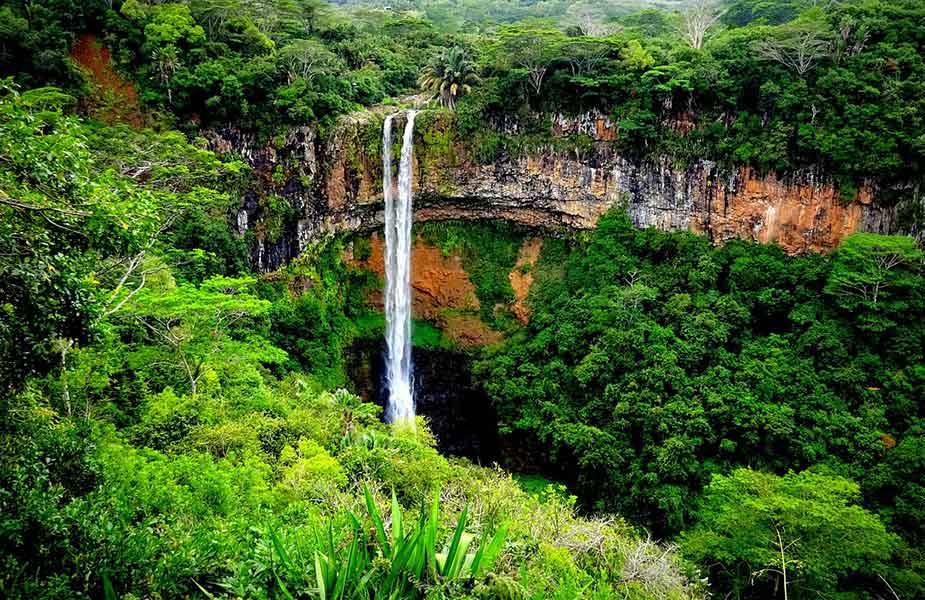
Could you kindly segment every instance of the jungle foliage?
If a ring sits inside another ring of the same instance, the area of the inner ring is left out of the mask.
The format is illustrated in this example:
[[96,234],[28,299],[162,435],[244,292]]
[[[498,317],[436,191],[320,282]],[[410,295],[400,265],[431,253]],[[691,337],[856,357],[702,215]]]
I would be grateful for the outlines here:
[[[345,113],[379,104],[402,106],[421,84],[445,106],[422,115],[420,129],[449,162],[459,141],[474,160],[487,161],[544,148],[591,160],[597,151],[682,165],[703,159],[785,176],[801,171],[833,180],[849,201],[863,183],[879,186],[878,203],[909,200],[921,178],[925,152],[925,5],[911,0],[730,0],[725,2],[521,0],[206,0],[0,0],[0,388],[0,596],[11,598],[628,598],[632,599],[924,597],[925,581],[925,283],[922,247],[912,237],[854,234],[830,255],[786,256],[780,247],[732,241],[719,248],[692,234],[637,230],[621,212],[606,215],[592,233],[549,235],[533,273],[532,319],[521,329],[504,312],[522,231],[497,224],[428,223],[418,233],[447,252],[458,251],[475,285],[484,320],[510,335],[480,357],[476,372],[496,406],[502,435],[558,486],[441,456],[423,418],[414,430],[382,424],[378,408],[345,391],[344,353],[354,339],[382,329],[364,294],[376,281],[342,261],[343,240],[330,238],[273,274],[252,272],[255,229],[242,233],[231,220],[258,176],[238,159],[213,153],[200,131],[232,124],[263,142],[294,126],[311,125],[322,135]],[[86,34],[111,50],[112,66],[137,91],[142,123],[94,122],[89,81],[70,54]],[[255,200],[266,239],[281,235],[297,209],[288,199],[264,194]],[[552,125],[584,113],[610,122],[614,139],[595,140],[589,127],[560,137]],[[437,330],[421,328],[416,341],[438,347],[444,343]],[[436,137],[431,116],[450,126]],[[673,543],[658,544],[642,528]]]
[[580,517],[574,499],[559,486],[528,494],[507,474],[440,455],[422,417],[415,430],[383,424],[379,408],[343,390],[343,351],[365,318],[361,292],[368,279],[343,264],[339,239],[313,248],[283,271],[259,276],[239,268],[238,239],[226,220],[234,201],[227,193],[245,167],[221,159],[175,133],[142,132],[87,123],[63,113],[73,98],[51,89],[20,93],[7,83],[0,98],[0,259],[5,280],[2,284],[0,426],[0,596],[13,599],[90,598],[557,598],[611,597],[617,589],[634,598],[701,598],[703,589],[676,550],[651,544],[620,519]]
[[[775,525],[800,543],[790,550],[803,586],[829,590],[861,589],[890,570],[911,596],[921,592],[925,480],[910,470],[918,465],[925,422],[921,399],[925,393],[925,276],[922,251],[912,238],[855,234],[831,255],[786,256],[779,247],[736,241],[717,248],[698,235],[635,229],[623,213],[607,215],[588,239],[546,244],[538,266],[564,263],[561,277],[545,279],[533,293],[531,324],[481,361],[477,370],[497,408],[502,432],[550,463],[591,508],[625,514],[667,535],[695,528],[681,546],[711,570],[712,581],[720,590],[742,592],[756,576],[770,576]],[[832,534],[841,526],[860,532],[856,548],[800,532],[816,524]],[[799,504],[811,501],[794,490],[818,488],[818,508]],[[864,522],[822,525],[817,518],[838,516]],[[742,505],[749,492],[768,505]],[[745,467],[785,477],[737,471]],[[762,598],[760,586],[747,592]],[[829,566],[816,560],[844,561]],[[724,486],[742,485],[741,493]],[[903,539],[891,538],[885,526]],[[815,558],[798,558],[809,550]]]
[[52,1],[26,4],[11,0],[0,4],[4,24],[0,31],[0,73],[16,74],[17,83],[25,86],[54,85],[78,94],[85,85],[69,53],[77,38],[85,32],[95,33],[110,48],[116,68],[137,85],[142,103],[178,126],[192,130],[199,126],[233,122],[268,134],[287,124],[330,123],[335,116],[407,91],[415,86],[421,68],[436,50],[446,45],[446,36],[428,22],[413,16],[381,11],[358,10],[345,17],[320,0],[195,0],[188,2],[167,3],[130,0],[111,2]]
[[[596,36],[544,25],[517,23],[499,28],[473,45],[481,63],[480,83],[459,105],[460,132],[489,147],[517,146],[517,138],[539,136],[538,143],[554,144],[547,115],[595,111],[612,121],[616,134],[612,146],[628,157],[669,157],[681,164],[707,157],[728,165],[749,165],[761,172],[789,173],[803,168],[818,168],[840,184],[848,200],[867,177],[887,183],[919,178],[923,164],[925,76],[925,8],[916,0],[833,2],[823,11],[809,2],[756,2],[743,0],[712,8],[718,21],[701,32],[703,43],[685,38],[686,15],[662,11],[646,11],[596,23],[612,26]],[[518,121],[517,134],[497,136],[498,125]],[[479,153],[492,158],[497,151]]]
[[[315,0],[201,0],[179,3],[114,2],[80,3],[58,0],[23,5],[11,0],[2,5],[5,26],[0,31],[0,72],[13,74],[23,86],[56,85],[77,96],[85,85],[68,54],[79,34],[93,32],[112,49],[114,65],[135,84],[146,109],[187,130],[230,122],[269,134],[287,125],[313,123],[329,126],[338,115],[416,91],[420,75],[426,84],[447,81],[447,89],[472,90],[463,98],[436,92],[445,104],[458,105],[461,133],[475,143],[478,157],[492,158],[523,143],[497,131],[498,124],[518,120],[518,137],[533,136],[533,143],[552,142],[547,114],[597,111],[615,124],[614,149],[634,158],[669,157],[681,164],[702,158],[783,174],[812,167],[837,182],[848,200],[866,179],[892,183],[918,179],[925,154],[925,63],[923,57],[925,10],[917,0],[848,0],[832,2],[825,11],[809,0],[662,3],[663,10],[627,2],[422,2],[401,3],[351,2],[339,7]],[[481,13],[450,27],[437,15],[478,8]],[[692,31],[692,4],[707,7],[703,26]]]

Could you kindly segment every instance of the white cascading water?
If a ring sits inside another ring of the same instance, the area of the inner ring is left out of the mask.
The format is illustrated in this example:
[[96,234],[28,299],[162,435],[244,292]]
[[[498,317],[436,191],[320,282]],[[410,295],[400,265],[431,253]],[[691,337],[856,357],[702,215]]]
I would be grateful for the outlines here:
[[416,111],[409,111],[403,137],[399,167],[397,196],[393,187],[391,150],[393,116],[386,117],[383,132],[383,177],[385,208],[385,274],[386,344],[387,348],[386,365],[386,379],[388,387],[388,401],[385,419],[390,422],[407,422],[413,425],[414,411],[411,353],[411,299],[410,270],[411,266],[412,182],[413,131]]

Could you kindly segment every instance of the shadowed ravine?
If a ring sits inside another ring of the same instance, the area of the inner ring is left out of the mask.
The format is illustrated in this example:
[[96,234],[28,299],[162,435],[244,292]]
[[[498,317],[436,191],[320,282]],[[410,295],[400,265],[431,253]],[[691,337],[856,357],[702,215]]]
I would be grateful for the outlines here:
[[[442,451],[452,455],[466,457],[485,465],[500,459],[496,415],[486,394],[473,379],[469,357],[465,353],[439,349],[414,348],[412,354],[414,393],[417,413],[426,417]],[[381,342],[366,340],[355,343],[346,354],[347,374],[356,393],[366,400],[385,407],[388,400],[388,389],[385,376],[385,350]]]

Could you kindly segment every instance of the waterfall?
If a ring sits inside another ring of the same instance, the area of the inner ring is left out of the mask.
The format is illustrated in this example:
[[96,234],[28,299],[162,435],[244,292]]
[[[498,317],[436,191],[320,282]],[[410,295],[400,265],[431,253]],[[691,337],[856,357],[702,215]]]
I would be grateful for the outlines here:
[[383,179],[385,206],[385,277],[386,343],[387,350],[386,365],[386,379],[388,387],[388,403],[385,417],[389,422],[408,421],[413,424],[414,412],[411,354],[411,302],[410,269],[411,265],[412,183],[413,130],[416,111],[409,111],[403,137],[399,167],[397,197],[393,185],[391,151],[393,115],[386,118],[383,130]]

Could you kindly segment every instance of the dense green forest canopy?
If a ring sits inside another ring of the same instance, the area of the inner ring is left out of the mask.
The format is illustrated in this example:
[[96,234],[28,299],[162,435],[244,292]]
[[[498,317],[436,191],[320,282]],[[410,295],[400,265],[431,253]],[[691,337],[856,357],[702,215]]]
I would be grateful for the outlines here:
[[598,21],[601,28],[594,31],[607,31],[607,22],[621,16],[652,8],[667,9],[679,9],[685,6],[685,0],[600,0],[592,1],[558,0],[498,0],[490,1],[468,0],[400,0],[393,2],[382,0],[337,0],[333,3],[348,6],[367,6],[391,10],[414,11],[425,17],[440,28],[456,32],[467,31],[485,31],[497,25],[528,20],[544,20],[564,27],[573,26],[594,26]]
[[[618,134],[608,147],[633,159],[706,160],[787,174],[807,167],[836,182],[848,200],[861,183],[879,184],[878,202],[906,201],[920,183],[925,145],[925,7],[917,0],[732,0],[725,2],[414,0],[324,3],[319,0],[0,1],[0,547],[0,596],[12,598],[633,598],[914,598],[925,596],[925,260],[913,237],[854,234],[830,255],[787,256],[779,247],[736,241],[718,247],[693,234],[637,230],[619,209],[605,216],[592,232],[547,234],[537,263],[521,265],[533,278],[530,323],[521,325],[504,312],[522,233],[502,224],[424,224],[421,238],[460,256],[475,285],[483,321],[507,333],[503,342],[468,356],[497,413],[499,433],[535,470],[562,483],[524,479],[440,454],[423,418],[415,431],[383,425],[379,408],[348,392],[345,352],[383,318],[366,301],[378,278],[343,261],[363,241],[334,236],[272,274],[253,271],[254,230],[242,234],[230,222],[257,176],[240,158],[206,151],[205,130],[229,125],[269,140],[296,125],[328,131],[346,114],[384,103],[399,109],[429,98],[479,160],[490,161],[545,143],[587,149],[590,139],[551,139],[550,114],[591,111],[615,122]],[[106,90],[74,53],[87,40],[108,50],[120,84]],[[264,232],[274,236],[294,209],[284,198],[268,197]],[[101,108],[129,104],[133,117]],[[518,122],[517,135],[502,132],[502,123]]]
[[[13,1],[2,4],[0,68],[26,87],[51,84],[79,94],[82,82],[68,51],[82,32],[96,32],[112,50],[114,62],[138,87],[143,104],[170,123],[189,130],[229,122],[269,132],[289,125],[331,121],[341,114],[416,91],[419,74],[428,62],[444,60],[446,48],[459,47],[479,81],[459,107],[461,129],[472,134],[483,158],[505,151],[505,139],[489,126],[500,118],[520,115],[526,131],[544,132],[542,113],[598,110],[618,123],[617,149],[630,156],[667,156],[681,162],[704,158],[784,173],[816,166],[840,184],[847,199],[863,181],[906,182],[920,174],[925,143],[922,103],[925,96],[925,10],[917,0],[828,2],[735,0],[719,6],[701,0],[631,11],[624,2],[421,2],[405,12],[403,4],[353,3],[335,7],[316,0],[196,0],[180,3],[92,3],[57,0],[26,5]],[[458,16],[470,8],[483,29],[446,27],[427,10],[436,7]]]
[[[537,271],[562,270],[538,289],[533,304],[537,311],[526,328],[480,362],[478,369],[498,409],[501,430],[549,461],[592,507],[635,517],[661,533],[678,533],[699,523],[691,539],[735,537],[745,533],[724,531],[745,512],[721,516],[701,495],[715,490],[716,475],[743,466],[782,474],[808,468],[822,475],[851,479],[844,498],[861,497],[910,545],[904,548],[917,557],[923,537],[923,395],[925,391],[925,282],[922,252],[911,238],[855,234],[832,256],[786,257],[778,247],[732,242],[718,249],[696,235],[635,229],[623,214],[604,218],[590,238],[574,247],[547,240]],[[714,542],[691,550],[734,588],[742,583],[725,571],[754,561]],[[771,531],[760,545],[771,550],[776,509],[759,509]],[[795,511],[787,528],[790,536],[804,526]],[[714,502],[739,502],[743,494],[731,494]],[[847,575],[862,575],[855,565]]]

